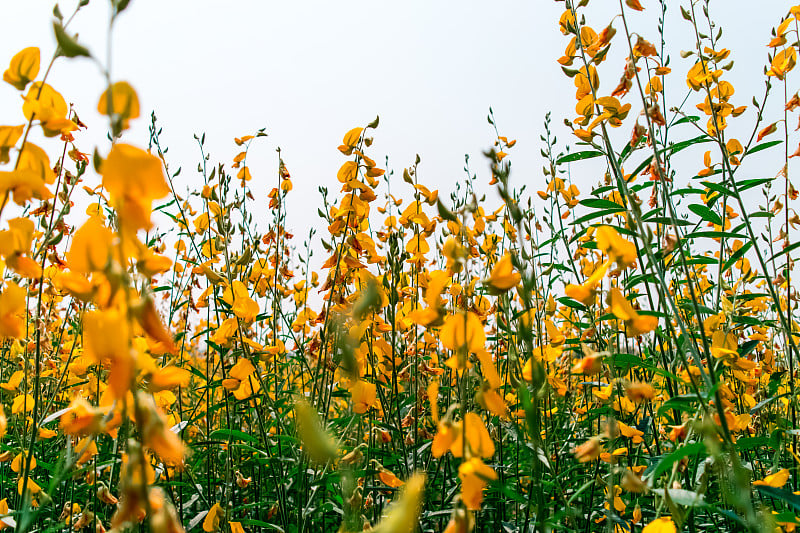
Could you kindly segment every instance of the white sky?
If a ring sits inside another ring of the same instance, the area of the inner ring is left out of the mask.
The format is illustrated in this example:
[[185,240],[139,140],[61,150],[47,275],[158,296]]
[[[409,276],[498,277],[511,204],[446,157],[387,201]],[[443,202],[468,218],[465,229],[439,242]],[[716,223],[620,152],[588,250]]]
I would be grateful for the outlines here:
[[[199,155],[192,134],[205,132],[212,161],[230,162],[237,149],[232,139],[265,127],[270,137],[250,151],[254,193],[262,202],[275,181],[274,147],[280,146],[296,187],[289,200],[289,223],[300,244],[310,225],[316,223],[320,183],[338,193],[337,171],[344,159],[336,149],[347,129],[382,118],[370,154],[381,166],[388,152],[400,189],[402,168],[413,163],[415,153],[421,154],[420,181],[432,188],[450,189],[462,177],[465,152],[484,184],[488,181],[486,160],[480,155],[494,139],[485,117],[491,104],[502,134],[519,141],[512,153],[515,184],[528,183],[531,191],[543,188],[539,138],[545,111],[553,110],[553,128],[561,141],[574,142],[561,121],[575,116],[574,87],[556,63],[568,41],[556,28],[564,3],[528,0],[486,2],[430,0],[378,1],[282,1],[134,0],[115,25],[112,77],[130,82],[138,91],[143,113],[125,140],[146,147],[150,109],[158,114],[172,169],[183,166],[179,190],[194,186]],[[737,89],[736,105],[750,104],[752,96],[763,92],[762,72],[771,29],[792,4],[782,1],[714,0],[711,11],[725,30],[722,45],[732,49],[736,66],[730,79]],[[105,85],[96,67],[87,60],[59,60],[49,80],[75,107],[90,130],[77,136],[82,151],[107,150],[104,119],[94,110]],[[0,64],[4,70],[12,55],[25,46],[40,46],[45,64],[55,47],[51,24],[52,2],[0,0]],[[694,61],[680,59],[676,50],[694,48],[688,24],[680,19],[677,2],[671,0],[666,39],[675,44],[672,63],[673,106],[686,90],[684,75]],[[69,29],[105,61],[107,0],[92,0]],[[623,70],[624,37],[618,35],[608,60],[601,67],[602,93],[610,93]],[[0,84],[0,124],[23,123],[18,92],[7,84]],[[655,42],[656,0],[642,0],[646,14],[631,13],[631,25]],[[587,22],[599,32],[618,9],[617,1],[593,0]],[[594,168],[579,185],[584,194],[603,172]],[[67,17],[76,2],[62,2],[62,11]],[[44,141],[54,154],[57,140]],[[631,92],[634,113],[641,109]],[[629,136],[631,120],[622,129]],[[764,171],[774,176],[777,168]]]

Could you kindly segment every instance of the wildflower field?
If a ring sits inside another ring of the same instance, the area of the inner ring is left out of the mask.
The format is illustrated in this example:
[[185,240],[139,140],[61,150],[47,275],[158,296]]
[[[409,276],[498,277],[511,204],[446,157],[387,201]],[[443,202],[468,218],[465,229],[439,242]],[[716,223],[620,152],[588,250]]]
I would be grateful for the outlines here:
[[[608,3],[604,20],[587,17],[589,0],[560,1],[564,52],[550,51],[563,72],[564,95],[575,89],[575,114],[544,117],[540,146],[519,146],[490,108],[484,165],[446,192],[421,178],[419,156],[404,169],[383,168],[371,145],[380,135],[379,118],[341,133],[341,168],[320,186],[314,228],[299,238],[286,223],[289,210],[309,207],[310,199],[293,199],[292,164],[278,155],[278,168],[251,168],[247,156],[270,144],[265,128],[232,140],[240,151],[231,161],[214,161],[204,135],[196,135],[200,162],[172,161],[155,114],[141,108],[134,81],[116,79],[102,54],[85,46],[69,24],[95,5],[81,0],[73,12],[53,11],[54,55],[4,41],[0,69],[21,103],[20,117],[0,117],[0,173],[0,408],[0,528],[18,531],[287,532],[616,532],[796,532],[800,519],[797,366],[800,362],[800,315],[794,258],[799,255],[797,195],[789,175],[800,141],[796,72],[800,6],[790,7],[763,40],[763,71],[743,73],[764,88],[756,95],[734,91],[736,53],[712,18],[716,0],[622,0]],[[105,75],[96,88],[97,110],[106,117],[106,145],[83,145],[84,122],[50,74],[54,62],[94,61]],[[510,175],[517,150],[541,152],[542,172],[521,186]],[[693,38],[676,53],[665,42],[665,25],[682,25]],[[630,16],[644,10],[657,12],[657,29],[633,28]],[[109,28],[135,1],[111,0]],[[149,121],[149,139],[131,135],[132,122]]]

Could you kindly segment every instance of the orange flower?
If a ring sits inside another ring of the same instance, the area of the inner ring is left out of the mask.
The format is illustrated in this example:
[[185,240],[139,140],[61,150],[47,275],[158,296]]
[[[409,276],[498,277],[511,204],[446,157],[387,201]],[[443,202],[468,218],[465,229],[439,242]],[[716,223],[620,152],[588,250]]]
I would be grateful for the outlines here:
[[35,279],[41,277],[41,269],[40,265],[25,255],[29,252],[33,238],[34,230],[34,221],[28,218],[17,218],[8,220],[9,230],[0,231],[0,253],[6,260],[7,265],[14,269],[17,273],[24,277],[31,279]]
[[602,366],[604,357],[604,353],[593,353],[588,355],[587,355],[575,363],[572,369],[572,373],[590,375],[596,374],[602,371]]
[[573,453],[579,462],[583,463],[595,460],[600,454],[602,450],[599,437],[595,436],[573,449]]
[[153,450],[163,461],[181,467],[185,453],[184,445],[179,436],[168,427],[164,418],[157,410],[153,398],[142,391],[137,391],[137,395],[141,411],[144,415],[141,424],[143,433],[142,438],[143,444]]
[[77,435],[96,434],[103,430],[102,420],[105,414],[105,409],[94,407],[82,397],[78,396],[73,400],[68,409],[68,411],[61,416],[59,426],[64,432],[70,435]]

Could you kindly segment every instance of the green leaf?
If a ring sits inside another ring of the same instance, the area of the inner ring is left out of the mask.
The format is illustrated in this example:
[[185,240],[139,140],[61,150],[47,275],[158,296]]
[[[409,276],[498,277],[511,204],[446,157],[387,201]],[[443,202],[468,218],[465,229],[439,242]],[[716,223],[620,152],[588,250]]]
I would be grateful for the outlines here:
[[54,32],[60,51],[61,55],[71,58],[80,56],[91,57],[89,50],[85,47],[79,44],[75,38],[68,35],[62,25],[58,22],[54,20],[53,25]]
[[681,395],[674,396],[665,402],[658,410],[658,415],[660,415],[671,410],[678,410],[688,412],[693,411],[693,404],[699,402],[700,400],[698,396],[694,394],[687,394]]
[[788,392],[783,394],[771,397],[761,401],[761,402],[757,403],[754,407],[750,409],[749,414],[755,414],[765,406],[774,402],[781,398],[785,397],[791,394]]
[[732,318],[733,323],[742,324],[757,326],[763,326],[766,322],[766,321],[753,317],[738,315],[734,315]]
[[[652,479],[656,479],[662,474],[666,472],[671,468],[673,464],[687,456],[703,452],[705,451],[705,444],[702,442],[693,442],[679,448],[666,456],[663,456],[653,469],[651,476]],[[646,471],[644,475],[648,475]]]
[[678,219],[674,221],[670,217],[660,216],[654,216],[643,221],[650,223],[664,224],[669,225],[673,225],[681,227],[691,226],[695,225],[691,222],[686,220]]
[[279,526],[275,524],[270,523],[255,519],[242,519],[238,521],[244,526],[255,526],[268,529],[269,530],[282,532],[285,530]]
[[702,219],[707,222],[710,222],[716,225],[722,225],[722,221],[718,214],[705,205],[697,204],[688,205],[688,209],[699,216]]
[[722,231],[697,231],[685,235],[684,239],[711,238],[715,239],[719,238],[748,239],[750,238],[746,235],[737,233]]
[[676,121],[675,121],[673,125],[677,125],[685,123],[696,122],[700,120],[700,117],[696,116],[685,116],[680,119]]
[[774,180],[774,178],[756,178],[744,180],[737,182],[737,185],[739,192],[742,192],[752,188],[760,186],[770,182]]
[[438,212],[442,219],[451,221],[458,222],[458,220],[454,213],[445,207],[441,200],[437,198],[437,208]]
[[710,142],[713,140],[707,135],[702,135],[697,137],[683,141],[679,142],[669,146],[664,152],[674,154],[696,144],[700,144]]
[[769,443],[769,438],[765,436],[760,437],[746,437],[737,439],[736,444],[736,448],[739,450],[747,450],[757,448],[763,446],[767,446]]
[[686,265],[696,265],[698,264],[713,265],[718,263],[718,260],[712,257],[697,256],[693,258],[686,261]]
[[613,214],[620,212],[618,209],[606,209],[604,210],[600,210],[594,211],[575,220],[571,225],[579,225],[586,222],[597,218],[601,218]]
[[718,183],[707,181],[703,181],[702,184],[708,188],[716,192],[729,197],[738,198],[737,194],[728,188]]
[[783,143],[783,140],[774,140],[759,144],[754,147],[746,152],[746,156],[747,155],[761,151],[769,148]]
[[768,261],[770,262],[774,262],[776,258],[789,253],[794,250],[800,247],[800,241],[793,243],[782,250],[774,254]]
[[116,14],[118,14],[127,8],[130,2],[130,0],[113,0],[114,7],[116,12]]
[[616,210],[617,212],[626,210],[625,207],[612,201],[604,199],[598,198],[587,198],[580,201],[580,205],[581,205],[591,208],[611,210]]
[[[614,354],[613,358],[615,366],[621,368],[626,369],[626,373],[632,367],[638,367],[662,376],[675,380],[680,380],[679,376],[672,373],[667,370],[660,368],[645,360],[643,360],[632,354],[621,353],[617,354]],[[610,360],[612,358],[606,358]]]
[[209,440],[226,440],[231,439],[245,442],[249,442],[259,444],[258,438],[242,431],[229,429],[220,429],[212,432],[209,436]]
[[564,155],[557,160],[556,164],[561,165],[559,164],[566,163],[590,158],[599,157],[605,155],[603,152],[597,151],[583,151]]
[[577,301],[567,297],[561,297],[556,300],[563,305],[570,308],[585,311],[588,309],[585,305]]
[[723,273],[732,267],[738,260],[742,258],[753,245],[753,241],[748,241],[732,254],[730,256],[724,265],[722,272]]
[[796,510],[800,512],[800,496],[788,491],[764,485],[756,485],[755,488],[763,494],[779,499],[783,501]]

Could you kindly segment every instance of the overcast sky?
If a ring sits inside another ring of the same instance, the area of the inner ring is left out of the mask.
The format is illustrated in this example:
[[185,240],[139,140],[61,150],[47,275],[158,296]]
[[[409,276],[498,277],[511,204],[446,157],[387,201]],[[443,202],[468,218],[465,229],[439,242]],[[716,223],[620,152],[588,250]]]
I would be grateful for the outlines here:
[[[420,181],[434,188],[450,189],[463,175],[464,153],[470,154],[472,170],[488,183],[486,160],[479,154],[491,144],[494,135],[485,118],[491,105],[502,134],[519,141],[512,155],[515,184],[527,183],[535,190],[543,187],[539,149],[544,114],[552,109],[554,128],[560,140],[572,140],[561,121],[575,116],[574,86],[556,64],[568,41],[556,27],[564,3],[540,0],[514,1],[305,1],[133,0],[114,28],[112,73],[115,80],[128,80],[138,91],[144,115],[125,136],[126,141],[146,147],[148,115],[154,109],[164,129],[163,139],[172,168],[183,167],[179,189],[194,185],[199,154],[192,134],[205,132],[212,161],[230,162],[237,150],[232,139],[265,127],[270,138],[255,147],[250,158],[256,196],[262,199],[275,180],[274,148],[280,146],[294,182],[289,221],[299,239],[316,220],[319,184],[326,184],[337,193],[336,171],[344,160],[336,149],[347,129],[381,118],[370,155],[381,164],[389,153],[390,167],[400,172],[421,154]],[[763,93],[762,76],[771,29],[792,4],[781,1],[714,0],[711,11],[725,29],[721,45],[733,49],[736,105],[750,104],[753,95]],[[105,121],[94,111],[104,83],[96,67],[87,60],[59,60],[49,80],[76,108],[89,130],[78,135],[78,144],[87,153],[96,145],[106,152]],[[0,0],[0,63],[6,66],[14,52],[32,45],[41,47],[44,64],[53,52],[52,2]],[[108,1],[92,0],[69,29],[105,62]],[[666,38],[675,45],[671,66],[675,72],[668,80],[682,98],[686,88],[683,76],[694,61],[680,59],[676,50],[694,47],[688,24],[677,13],[678,2],[671,1]],[[624,66],[623,39],[618,36],[608,61],[601,68],[602,92],[608,94],[617,82]],[[23,122],[16,90],[4,83],[0,89],[0,123],[18,124]],[[656,41],[656,0],[642,0],[647,12],[630,14],[632,26]],[[618,9],[617,1],[594,0],[586,22],[600,32]],[[594,169],[580,185],[585,192],[604,169]],[[76,2],[61,2],[62,11],[68,15]],[[629,96],[636,113],[641,107]]]

